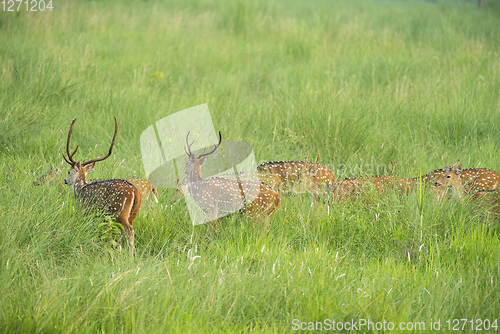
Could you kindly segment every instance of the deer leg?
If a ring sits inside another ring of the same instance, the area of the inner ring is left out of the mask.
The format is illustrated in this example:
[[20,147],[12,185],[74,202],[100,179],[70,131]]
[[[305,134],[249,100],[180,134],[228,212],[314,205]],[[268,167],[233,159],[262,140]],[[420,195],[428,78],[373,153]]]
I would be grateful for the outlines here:
[[142,200],[142,193],[138,190],[134,192],[134,196],[125,205],[123,209],[121,214],[119,215],[117,219],[124,227],[128,238],[128,242],[130,250],[131,256],[134,256],[134,237],[135,233],[133,227],[133,221],[138,214],[141,206]]
[[123,212],[121,215],[117,217],[117,222],[119,222],[124,228],[124,233],[127,235],[128,241],[129,246],[131,254],[133,257],[134,251],[134,231],[132,227],[129,223],[127,217],[128,219],[128,215],[124,215]]
[[125,225],[124,226],[124,231],[127,236],[128,240],[128,243],[130,251],[131,256],[134,256],[134,232],[133,227],[127,224]]
[[140,191],[136,191],[135,193],[134,191],[134,197],[132,206],[130,210],[130,215],[129,213],[128,222],[129,220],[131,227],[133,224],[133,222],[140,210],[142,201],[142,195]]
[[204,199],[205,203],[204,202],[206,216],[209,233],[211,233],[215,231],[215,223],[218,218],[218,212],[215,201],[210,195],[206,195]]
[[132,226],[130,226],[129,231],[129,242],[130,254],[132,258],[134,255],[134,234],[135,234],[133,229]]

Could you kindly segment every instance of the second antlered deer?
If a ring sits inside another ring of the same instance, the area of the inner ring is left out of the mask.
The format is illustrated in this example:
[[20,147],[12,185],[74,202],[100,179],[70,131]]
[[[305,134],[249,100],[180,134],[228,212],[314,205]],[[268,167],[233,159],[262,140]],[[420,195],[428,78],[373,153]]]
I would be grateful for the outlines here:
[[124,231],[127,235],[132,256],[134,252],[134,231],[132,226],[135,218],[139,212],[142,200],[142,193],[138,188],[129,182],[121,179],[116,179],[88,182],[86,175],[93,170],[95,163],[106,159],[111,155],[117,132],[117,121],[115,117],[115,130],[113,138],[108,154],[103,157],[82,162],[78,162],[72,159],[79,146],[70,154],[70,140],[73,127],[76,120],[75,118],[70,127],[67,140],[66,151],[68,158],[63,155],[64,160],[71,166],[68,173],[65,183],[72,186],[73,194],[77,201],[81,203],[87,208],[96,213],[111,216],[124,227]]
[[[274,213],[279,206],[281,199],[279,194],[264,183],[244,180],[230,180],[219,177],[215,177],[204,179],[201,173],[201,167],[205,162],[207,156],[215,152],[221,143],[221,134],[219,131],[219,141],[210,152],[201,154],[197,156],[191,152],[191,144],[189,144],[189,132],[186,138],[187,146],[185,150],[189,158],[186,164],[186,177],[179,187],[182,191],[187,191],[206,215],[208,220],[211,221],[228,214],[239,211],[247,215],[251,218],[257,218],[261,216],[265,216],[269,219]],[[269,220],[267,220],[266,229],[268,228]]]

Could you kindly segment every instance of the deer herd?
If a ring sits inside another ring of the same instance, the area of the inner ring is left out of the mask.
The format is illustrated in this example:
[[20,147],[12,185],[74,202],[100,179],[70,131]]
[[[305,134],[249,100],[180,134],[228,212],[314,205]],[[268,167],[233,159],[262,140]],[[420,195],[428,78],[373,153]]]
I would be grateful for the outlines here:
[[[191,196],[210,222],[233,212],[238,212],[249,217],[255,224],[261,220],[265,220],[265,231],[267,232],[271,218],[281,204],[281,197],[287,193],[311,193],[317,202],[329,205],[335,204],[339,205],[346,201],[356,201],[361,199],[367,203],[373,201],[374,197],[394,193],[401,196],[408,195],[417,189],[424,189],[439,199],[448,196],[447,188],[458,198],[470,201],[489,212],[500,215],[500,174],[485,168],[462,169],[459,161],[450,167],[435,170],[423,176],[406,179],[393,177],[394,161],[391,175],[359,178],[349,178],[337,180],[333,171],[319,164],[319,152],[315,162],[301,161],[275,161],[265,162],[258,166],[256,171],[247,171],[206,178],[202,177],[202,167],[208,157],[218,149],[223,138],[219,131],[219,141],[209,152],[198,155],[192,154],[188,131],[186,138],[185,151],[188,157],[185,169],[185,176],[182,181],[178,178],[178,190],[187,196]],[[123,179],[95,180],[87,180],[87,174],[93,170],[96,162],[103,161],[111,155],[117,133],[118,125],[115,117],[115,130],[108,154],[100,158],[80,161],[73,160],[78,144],[73,152],[70,151],[70,139],[76,119],[71,123],[67,138],[66,153],[63,157],[70,167],[64,183],[71,186],[76,201],[82,205],[84,209],[94,213],[110,216],[121,225],[127,237],[131,255],[134,253],[134,236],[133,221],[139,213],[142,201],[152,197],[158,203],[158,193],[156,187],[147,180],[135,177]],[[52,168],[33,182],[35,186],[59,180],[63,167],[56,169]]]

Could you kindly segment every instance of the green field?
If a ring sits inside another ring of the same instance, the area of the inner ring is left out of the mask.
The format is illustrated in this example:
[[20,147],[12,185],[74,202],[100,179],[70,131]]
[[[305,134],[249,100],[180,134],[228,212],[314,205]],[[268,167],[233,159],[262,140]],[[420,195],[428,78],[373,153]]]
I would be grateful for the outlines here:
[[[100,221],[84,215],[63,182],[34,187],[32,182],[52,165],[60,168],[71,119],[78,118],[72,138],[73,147],[79,145],[77,160],[105,155],[111,141],[114,115],[120,124],[112,157],[98,164],[90,177],[98,179],[144,176],[139,141],[141,133],[153,122],[188,107],[208,103],[216,129],[221,130],[224,140],[244,141],[252,145],[258,162],[273,160],[299,160],[321,154],[320,162],[336,171],[338,178],[375,175],[396,160],[396,177],[414,177],[462,160],[464,167],[486,167],[500,172],[500,4],[487,0],[481,10],[474,1],[227,1],[206,0],[164,1],[52,1],[53,12],[0,12],[0,331],[6,333],[40,333],[106,332],[143,333],[166,332],[193,333],[225,332],[286,333],[297,329],[296,323],[323,322],[325,332],[333,321],[423,322],[429,333],[431,320],[447,332],[454,319],[467,319],[466,333],[478,319],[500,322],[500,222],[476,213],[456,200],[438,202],[420,190],[404,199],[392,195],[368,205],[360,203],[314,208],[311,195],[285,195],[267,233],[239,214],[218,220],[213,232],[204,225],[193,227],[183,200],[173,202],[174,190],[160,189],[160,204],[145,203],[135,223],[135,259],[102,236]],[[376,332],[366,326],[356,332]],[[412,331],[425,332],[415,324]]]

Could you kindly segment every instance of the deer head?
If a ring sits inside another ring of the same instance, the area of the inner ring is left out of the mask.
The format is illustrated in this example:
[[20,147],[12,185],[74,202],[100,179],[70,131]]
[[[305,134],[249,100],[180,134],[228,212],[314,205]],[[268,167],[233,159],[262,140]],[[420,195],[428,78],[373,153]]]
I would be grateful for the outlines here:
[[461,174],[463,170],[461,165],[459,161],[458,160],[455,164],[450,167],[445,167],[445,174],[441,177],[435,182],[435,186],[439,187],[444,186],[444,187],[449,186],[453,186],[457,188],[458,189],[461,185]]
[[78,148],[78,145],[72,153],[70,153],[70,140],[73,128],[76,118],[72,122],[68,135],[67,141],[66,152],[69,158],[67,158],[62,154],[64,159],[71,167],[69,171],[66,179],[64,180],[65,184],[73,186],[75,192],[75,185],[77,188],[89,183],[86,178],[86,174],[92,171],[96,162],[102,161],[106,159],[111,155],[112,151],[115,141],[117,133],[117,121],[115,116],[115,130],[112,142],[109,151],[107,155],[103,157],[81,162],[78,162],[72,159]]
[[207,156],[215,152],[221,143],[221,133],[219,130],[219,141],[210,152],[206,153],[204,152],[198,156],[192,153],[191,148],[193,141],[190,145],[188,140],[190,132],[188,132],[186,139],[187,148],[184,149],[189,158],[186,164],[186,182],[189,183],[197,181],[202,180],[201,171],[201,167],[205,162]]

